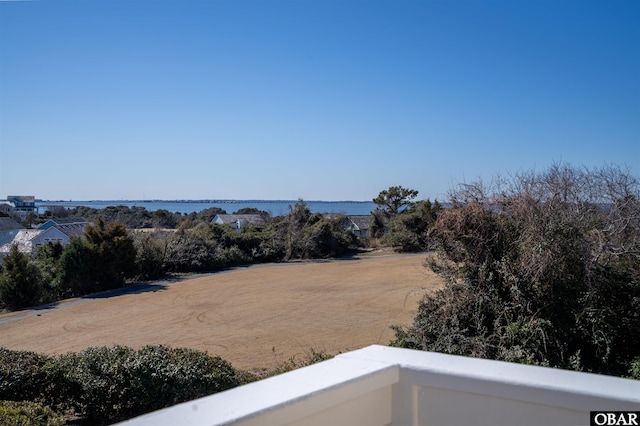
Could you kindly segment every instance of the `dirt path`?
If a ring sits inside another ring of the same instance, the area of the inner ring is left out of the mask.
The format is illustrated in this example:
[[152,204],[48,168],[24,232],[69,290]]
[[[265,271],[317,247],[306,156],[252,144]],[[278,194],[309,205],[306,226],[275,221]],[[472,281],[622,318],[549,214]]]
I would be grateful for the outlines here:
[[270,368],[294,355],[306,353],[312,348],[334,354],[374,344],[388,344],[393,337],[391,324],[410,324],[422,294],[440,286],[439,278],[421,265],[426,255],[403,255],[366,258],[328,262],[264,265],[238,269],[175,283],[141,287],[135,294],[104,295],[62,303],[54,309],[18,312],[0,317],[0,345],[8,348],[53,353],[81,350],[88,347],[118,344],[139,347],[149,344],[165,344],[175,347],[191,347],[222,356],[238,368]]

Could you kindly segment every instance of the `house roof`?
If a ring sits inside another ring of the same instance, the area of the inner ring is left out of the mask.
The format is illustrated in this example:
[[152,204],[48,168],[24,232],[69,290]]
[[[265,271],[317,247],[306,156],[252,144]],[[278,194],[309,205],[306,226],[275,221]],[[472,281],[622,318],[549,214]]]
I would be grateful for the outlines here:
[[81,218],[57,218],[55,219],[50,219],[38,226],[38,229],[47,229],[51,227],[58,227],[72,225],[81,225],[83,231],[88,223],[85,219]]
[[64,223],[54,226],[61,231],[69,237],[73,237],[78,236],[83,234],[88,223],[86,222],[76,222],[72,223]]
[[35,203],[35,196],[23,196],[13,195],[9,195],[7,198],[8,201],[12,201],[17,200],[24,203]]
[[13,239],[0,247],[0,255],[4,255],[10,252],[12,246],[17,244],[19,252],[27,253],[31,253],[34,248],[34,244],[33,239],[43,236],[41,242],[45,242],[49,240],[60,240],[64,238],[64,232],[54,227],[46,230],[36,229],[24,229],[16,231],[16,233]]
[[359,230],[365,230],[370,228],[371,219],[371,215],[354,215],[352,216],[348,216],[349,219],[356,225]]
[[264,219],[258,214],[219,214],[212,220],[215,222],[219,222],[215,219],[219,219],[223,224],[231,225],[239,222],[244,224],[261,225],[265,225]]
[[23,229],[18,231],[13,240],[7,243],[0,247],[0,253],[9,253],[12,245],[17,245],[20,252],[25,253],[30,253],[32,250],[32,245],[31,240],[45,231],[37,229]]
[[86,224],[87,222],[84,218],[77,217],[73,218],[63,218],[49,219],[59,225],[64,224],[71,224],[82,223]]
[[17,222],[13,219],[9,217],[0,217],[0,232],[5,231],[10,231],[14,230],[25,229],[25,227]]

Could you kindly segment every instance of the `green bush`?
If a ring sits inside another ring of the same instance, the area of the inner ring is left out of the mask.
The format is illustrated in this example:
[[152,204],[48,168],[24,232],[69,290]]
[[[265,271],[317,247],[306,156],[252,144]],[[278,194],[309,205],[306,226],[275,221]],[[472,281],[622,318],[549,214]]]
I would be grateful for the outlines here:
[[179,228],[171,237],[168,242],[166,261],[167,270],[173,272],[197,272],[208,271],[220,269],[215,255],[218,244],[212,237],[210,229],[210,225],[202,224],[190,229]]
[[[74,402],[72,408],[91,419],[104,419],[117,420],[131,417],[189,400],[204,396],[237,386],[235,372],[229,363],[218,357],[214,357],[199,351],[188,349],[174,349],[164,346],[147,346],[137,351],[128,347],[116,346],[111,348],[103,347],[90,348],[82,352],[65,355],[60,358],[66,376],[58,383],[70,383],[74,385],[70,394],[65,395],[66,399]],[[60,389],[60,394],[64,394],[65,390]]]
[[0,424],[6,426],[57,426],[65,424],[65,420],[63,416],[55,412],[49,407],[37,403],[26,401],[0,401]]
[[11,400],[15,401],[28,400],[35,401],[41,399],[42,392],[46,389],[49,382],[46,370],[47,365],[52,361],[51,357],[33,352],[23,351],[13,351],[0,347],[0,400]]
[[0,273],[0,303],[11,309],[18,309],[38,304],[43,293],[42,276],[41,272],[37,265],[31,261],[30,256],[19,252],[18,246],[14,244],[11,248],[10,253],[4,257],[2,269]]
[[65,412],[72,412],[95,423],[117,421],[231,388],[239,384],[235,371],[229,363],[217,356],[211,356],[204,352],[190,349],[174,349],[164,346],[146,346],[139,350],[121,346],[90,348],[84,351],[57,356],[44,356],[32,352],[12,351],[0,347],[0,399],[17,401],[26,400],[42,403]]
[[134,234],[134,242],[136,249],[136,268],[138,272],[138,278],[144,280],[149,280],[162,277],[165,273],[165,263],[167,254],[169,233],[160,231],[151,232],[138,232]]

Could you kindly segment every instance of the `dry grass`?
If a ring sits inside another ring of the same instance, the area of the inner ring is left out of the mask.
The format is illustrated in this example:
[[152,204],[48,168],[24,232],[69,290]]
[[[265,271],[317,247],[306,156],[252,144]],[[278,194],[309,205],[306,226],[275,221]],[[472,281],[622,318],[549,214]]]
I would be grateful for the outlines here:
[[189,347],[220,355],[238,368],[271,368],[292,357],[307,353],[311,348],[333,354],[375,344],[387,344],[393,337],[391,324],[410,324],[423,293],[441,286],[439,278],[422,266],[425,255],[365,256],[352,260],[251,266],[155,287],[156,291],[80,299],[64,302],[52,309],[25,311],[0,316],[0,347],[51,353],[78,351],[88,347],[119,344],[137,348],[149,344],[165,344],[174,347]]

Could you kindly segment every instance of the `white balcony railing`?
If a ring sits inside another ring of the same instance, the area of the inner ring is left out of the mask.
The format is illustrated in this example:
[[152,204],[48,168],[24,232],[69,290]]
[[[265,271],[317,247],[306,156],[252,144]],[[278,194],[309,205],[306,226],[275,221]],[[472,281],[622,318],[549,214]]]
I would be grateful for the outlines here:
[[590,411],[640,411],[640,381],[562,370],[380,346],[376,345],[340,355],[330,360],[274,377],[144,415],[121,424],[126,426],[225,425],[395,425],[589,425]]

